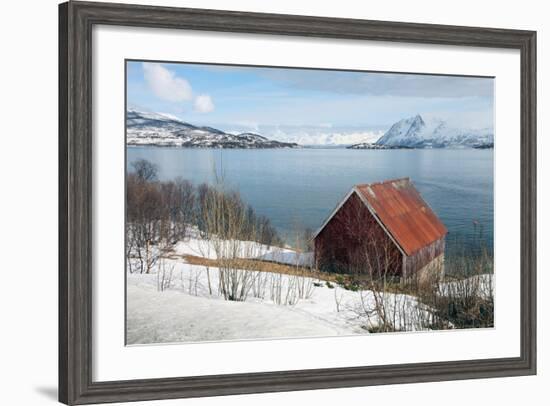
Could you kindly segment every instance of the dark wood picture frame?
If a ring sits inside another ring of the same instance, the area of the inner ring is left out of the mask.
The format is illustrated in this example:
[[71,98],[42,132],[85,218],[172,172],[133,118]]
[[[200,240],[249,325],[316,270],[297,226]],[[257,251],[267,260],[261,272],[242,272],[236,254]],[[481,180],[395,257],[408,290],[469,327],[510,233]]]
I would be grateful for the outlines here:
[[[449,26],[225,11],[79,2],[69,2],[59,5],[59,401],[68,404],[80,404],[208,396],[435,381],[527,375],[536,374],[536,32],[515,30]],[[482,359],[476,360],[273,372],[140,380],[97,382],[92,381],[92,216],[92,28],[95,24],[298,36],[515,49],[520,50],[521,66],[521,351],[518,358]]]

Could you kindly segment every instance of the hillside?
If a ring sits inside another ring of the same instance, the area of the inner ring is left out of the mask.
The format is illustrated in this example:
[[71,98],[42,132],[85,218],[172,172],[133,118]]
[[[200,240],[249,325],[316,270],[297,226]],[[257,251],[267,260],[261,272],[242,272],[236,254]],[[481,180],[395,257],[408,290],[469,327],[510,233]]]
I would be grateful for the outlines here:
[[175,117],[163,114],[142,112],[132,109],[128,109],[126,119],[126,141],[127,145],[140,145],[173,146],[189,148],[231,148],[254,149],[279,148],[296,148],[299,144],[275,141],[254,133],[231,134],[211,127],[203,126],[196,126],[182,121]]

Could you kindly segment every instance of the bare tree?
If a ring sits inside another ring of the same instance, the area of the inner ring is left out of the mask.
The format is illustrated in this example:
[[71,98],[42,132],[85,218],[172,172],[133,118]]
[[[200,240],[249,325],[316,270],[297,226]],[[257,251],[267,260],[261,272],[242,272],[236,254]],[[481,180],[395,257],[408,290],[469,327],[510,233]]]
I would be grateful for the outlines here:
[[160,188],[162,199],[161,203],[163,212],[162,217],[165,221],[167,229],[164,231],[173,243],[186,238],[189,226],[194,223],[195,195],[194,189],[191,183],[185,180],[179,178],[172,182],[164,182],[160,184]]
[[159,260],[159,267],[157,274],[157,291],[164,291],[170,288],[172,284],[172,279],[174,268],[173,264],[168,265],[164,259]]
[[158,259],[159,255],[159,250],[154,246],[160,238],[161,212],[161,195],[159,191],[158,183],[146,181],[131,173],[127,178],[127,243],[129,248],[127,252],[130,264],[135,264],[134,268],[129,271],[137,271],[141,273],[149,273],[152,267]]
[[217,259],[219,270],[219,291],[226,300],[244,301],[248,296],[257,276],[253,269],[254,263],[243,259],[250,258],[256,258],[262,254],[263,246],[257,243],[257,231],[255,225],[250,223],[250,212],[244,204],[237,193],[226,191],[223,183],[219,182],[215,187],[203,187],[198,195],[201,200],[201,214],[202,236],[208,250],[212,249]]
[[179,179],[172,182],[158,182],[157,166],[145,160],[139,160],[132,164],[134,171],[127,175],[126,244],[126,253],[129,272],[149,273],[162,255],[166,254],[176,242],[185,238],[190,224],[194,222],[195,212],[194,213],[195,197],[194,189],[190,182]]
[[136,177],[141,181],[145,182],[149,182],[158,180],[158,166],[145,159],[140,159],[133,162],[132,165],[133,171]]

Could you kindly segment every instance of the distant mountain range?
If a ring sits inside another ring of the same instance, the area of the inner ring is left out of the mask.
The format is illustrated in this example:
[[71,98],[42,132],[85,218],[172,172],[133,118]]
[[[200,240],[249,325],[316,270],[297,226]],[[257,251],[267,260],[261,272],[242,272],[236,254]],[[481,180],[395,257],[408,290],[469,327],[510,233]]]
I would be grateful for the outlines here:
[[391,126],[389,130],[374,143],[361,143],[352,145],[347,148],[354,149],[384,149],[407,148],[492,148],[494,144],[494,135],[492,129],[476,129],[458,128],[450,127],[445,121],[437,119],[425,120],[419,115],[401,120]]
[[254,133],[249,132],[237,134],[230,134],[214,128],[203,126],[195,126],[168,115],[156,113],[148,113],[128,108],[126,119],[127,145],[134,145],[177,146],[191,148],[239,148],[250,149],[273,148],[296,148],[299,144],[275,141]]
[[[167,114],[143,112],[129,107],[127,111],[127,145],[136,145],[174,146],[192,148],[234,148],[251,149],[274,148],[296,148],[301,146],[296,143],[277,141],[263,136],[253,132],[231,133],[207,126],[195,126]],[[493,148],[494,142],[494,137],[492,129],[472,129],[451,127],[445,121],[437,119],[426,120],[419,115],[403,119],[394,124],[380,137],[374,143],[367,138],[367,142],[344,145],[338,143],[350,138],[339,134],[330,137],[324,134],[308,138],[302,135],[301,141],[312,140],[316,141],[314,147],[345,147],[351,149],[399,149],[422,148],[476,148],[480,149]],[[359,134],[350,134],[357,138]]]

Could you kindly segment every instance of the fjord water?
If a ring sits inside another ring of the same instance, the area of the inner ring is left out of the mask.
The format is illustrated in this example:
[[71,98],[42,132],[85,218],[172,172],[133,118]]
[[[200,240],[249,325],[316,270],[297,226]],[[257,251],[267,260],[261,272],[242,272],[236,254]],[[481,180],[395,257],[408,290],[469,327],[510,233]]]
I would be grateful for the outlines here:
[[127,164],[130,171],[132,162],[144,158],[158,166],[160,180],[170,180],[180,177],[196,184],[214,181],[214,167],[218,172],[223,171],[226,183],[260,214],[268,217],[283,237],[289,236],[298,229],[309,228],[316,230],[350,189],[355,184],[376,182],[394,178],[409,177],[427,202],[448,228],[448,252],[465,247],[478,251],[480,244],[492,251],[493,244],[493,150],[461,149],[373,150],[325,149],[252,149],[248,150],[228,149],[190,149],[167,147],[127,147]]

